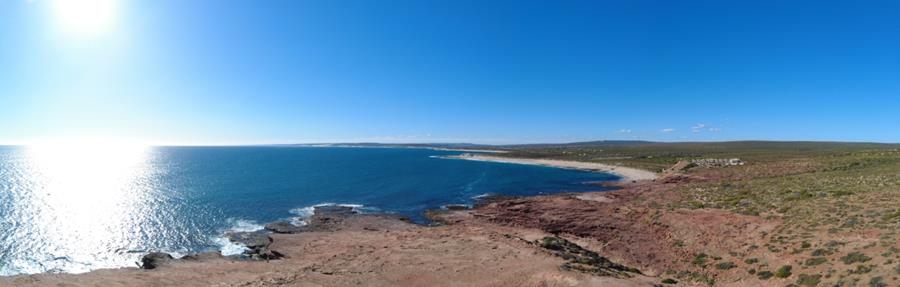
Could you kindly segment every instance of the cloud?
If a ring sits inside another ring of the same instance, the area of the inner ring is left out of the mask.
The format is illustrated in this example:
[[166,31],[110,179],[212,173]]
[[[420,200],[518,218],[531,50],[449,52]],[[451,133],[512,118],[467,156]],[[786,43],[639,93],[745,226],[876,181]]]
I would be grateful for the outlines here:
[[721,130],[721,128],[716,127],[712,127],[709,125],[701,123],[700,123],[691,127],[692,134],[693,133],[700,133],[705,131],[709,132],[713,132],[713,133],[722,131]]
[[632,131],[631,129],[621,129],[616,132],[617,133],[624,134],[628,134],[633,132]]
[[676,131],[675,129],[671,128],[664,128],[666,129],[662,129],[661,132],[666,133],[671,133]]
[[692,132],[694,133],[698,133],[702,131],[703,129],[707,127],[707,125],[702,123],[699,123],[692,127],[691,128]]

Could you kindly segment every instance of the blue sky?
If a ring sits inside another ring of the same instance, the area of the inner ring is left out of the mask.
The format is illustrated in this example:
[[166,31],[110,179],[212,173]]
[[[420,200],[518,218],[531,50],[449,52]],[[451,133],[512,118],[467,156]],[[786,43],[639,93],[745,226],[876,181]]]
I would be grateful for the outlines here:
[[900,142],[900,1],[418,1],[58,0],[4,0],[0,4],[0,143],[19,143],[86,136],[179,144],[232,144],[353,141],[518,143],[619,139],[682,141],[761,139]]

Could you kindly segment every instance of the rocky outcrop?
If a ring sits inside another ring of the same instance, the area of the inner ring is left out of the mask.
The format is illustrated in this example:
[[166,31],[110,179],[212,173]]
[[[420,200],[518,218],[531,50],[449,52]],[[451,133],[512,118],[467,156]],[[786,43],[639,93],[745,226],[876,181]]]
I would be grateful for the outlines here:
[[335,231],[339,229],[345,219],[358,213],[352,207],[342,206],[332,206],[316,206],[312,216],[307,221],[306,229],[310,231]]
[[263,260],[270,260],[284,257],[284,254],[274,250],[271,250],[269,247],[272,242],[272,238],[267,234],[261,231],[255,232],[235,232],[226,234],[226,237],[232,242],[242,245],[249,249],[244,253],[252,259]]
[[620,278],[631,278],[635,274],[641,274],[640,270],[615,263],[593,251],[587,250],[578,245],[559,237],[553,236],[549,236],[535,242],[537,245],[562,258],[568,261],[561,266],[562,270],[583,272],[599,276],[606,276]]
[[444,209],[452,211],[466,210],[471,209],[470,206],[463,204],[449,204],[441,206],[444,208],[442,209]]
[[358,213],[351,207],[341,206],[318,206],[314,208],[314,214],[307,220],[308,224],[304,226],[298,226],[286,221],[273,222],[265,225],[264,230],[251,232],[233,232],[225,234],[229,241],[243,246],[249,249],[243,254],[251,259],[260,260],[270,260],[282,258],[284,254],[269,247],[273,241],[268,233],[291,234],[312,231],[333,231],[337,230],[345,219]]
[[161,252],[152,252],[145,255],[141,258],[141,263],[140,267],[143,269],[154,269],[167,262],[174,260],[174,259],[170,254]]
[[349,206],[333,205],[326,205],[322,206],[318,206],[314,207],[314,212],[313,217],[320,216],[320,217],[325,216],[348,216],[353,215],[358,213],[353,209],[354,208]]
[[230,241],[235,243],[240,244],[250,249],[257,249],[265,247],[269,245],[273,240],[266,234],[262,232],[233,232],[231,233],[227,233],[226,236]]
[[[313,231],[328,232],[340,230],[344,222],[352,216],[371,217],[384,217],[394,219],[408,223],[408,219],[395,216],[382,214],[376,215],[359,215],[352,207],[344,206],[316,206],[312,216],[307,220],[308,224],[303,226],[298,226],[286,221],[273,222],[265,225],[264,230],[249,232],[229,232],[224,235],[229,241],[244,246],[248,250],[239,259],[264,260],[273,260],[285,257],[284,253],[274,250],[270,247],[273,241],[269,233],[290,234]],[[145,255],[141,260],[141,269],[153,269],[165,263],[178,260],[201,261],[209,259],[218,259],[223,258],[220,252],[201,253],[186,256],[180,259],[174,259],[170,254],[159,252],[155,252]],[[377,230],[366,226],[363,230]]]
[[305,226],[297,226],[289,222],[285,221],[280,221],[271,223],[265,225],[264,229],[274,233],[285,234],[293,234],[302,232],[310,230]]
[[211,251],[209,252],[205,252],[194,254],[188,255],[176,260],[195,261],[208,261],[224,259],[225,257],[218,251]]

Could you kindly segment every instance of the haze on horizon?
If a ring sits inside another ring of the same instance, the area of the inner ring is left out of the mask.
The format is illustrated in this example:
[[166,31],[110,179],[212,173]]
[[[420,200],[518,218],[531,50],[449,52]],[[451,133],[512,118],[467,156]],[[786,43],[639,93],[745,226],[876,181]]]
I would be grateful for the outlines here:
[[750,139],[900,142],[900,1],[829,1],[828,5],[805,1],[407,1],[252,1],[12,0],[0,2],[0,133],[0,143],[25,143],[72,139],[110,139],[165,144],[222,144],[336,142],[434,142],[523,143],[598,140],[709,141]]

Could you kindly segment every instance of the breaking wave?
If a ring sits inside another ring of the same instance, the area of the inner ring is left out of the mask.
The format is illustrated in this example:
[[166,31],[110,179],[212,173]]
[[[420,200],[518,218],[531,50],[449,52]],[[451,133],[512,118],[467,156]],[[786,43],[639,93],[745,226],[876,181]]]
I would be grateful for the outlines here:
[[212,239],[213,244],[218,247],[219,250],[223,256],[227,256],[244,254],[249,249],[243,245],[231,242],[225,234],[239,232],[253,232],[263,230],[264,226],[252,220],[230,218],[228,221],[230,223],[230,227],[223,231],[222,231],[220,236],[214,237]]
[[380,209],[373,207],[369,207],[359,204],[349,204],[327,203],[321,203],[315,205],[291,209],[289,212],[297,216],[291,218],[289,221],[293,224],[297,226],[304,226],[308,224],[308,220],[314,213],[315,207],[330,206],[334,206],[347,207],[352,208],[353,211],[361,214],[379,212]]

